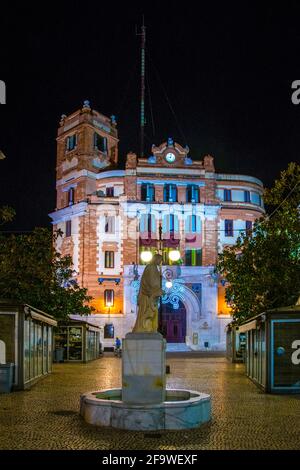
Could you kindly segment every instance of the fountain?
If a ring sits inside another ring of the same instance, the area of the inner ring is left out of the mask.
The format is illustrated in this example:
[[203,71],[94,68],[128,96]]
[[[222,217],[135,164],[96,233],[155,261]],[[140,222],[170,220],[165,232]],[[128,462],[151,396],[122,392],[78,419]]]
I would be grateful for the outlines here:
[[155,255],[152,261],[145,269],[141,281],[139,296],[139,309],[137,319],[132,333],[128,333],[123,342],[122,375],[122,389],[112,389],[89,392],[80,396],[80,413],[87,423],[97,426],[110,426],[118,429],[149,431],[166,429],[170,430],[196,428],[211,419],[211,400],[210,395],[191,390],[175,389],[166,389],[166,341],[161,334],[157,332],[157,321],[158,315],[156,299],[162,292],[160,285],[160,276],[157,267],[160,261],[160,255]]

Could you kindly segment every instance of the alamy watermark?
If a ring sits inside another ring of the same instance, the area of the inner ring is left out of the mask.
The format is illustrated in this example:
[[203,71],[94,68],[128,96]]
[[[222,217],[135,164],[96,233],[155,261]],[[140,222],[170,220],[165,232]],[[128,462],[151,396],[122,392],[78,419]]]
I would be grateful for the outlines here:
[[6,104],[6,86],[4,81],[0,80],[0,104]]
[[294,91],[291,96],[291,100],[294,105],[299,105],[300,103],[300,80],[294,80],[292,83],[291,88],[296,91]]

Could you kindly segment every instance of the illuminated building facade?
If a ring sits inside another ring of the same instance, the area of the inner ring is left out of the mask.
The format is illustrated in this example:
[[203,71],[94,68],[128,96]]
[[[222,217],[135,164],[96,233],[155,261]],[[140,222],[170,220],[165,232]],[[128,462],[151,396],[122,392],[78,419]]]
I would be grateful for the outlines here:
[[[57,140],[57,209],[50,215],[55,229],[60,229],[65,233],[58,241],[58,248],[63,254],[71,254],[79,284],[87,288],[94,301],[93,322],[104,327],[104,347],[113,346],[115,336],[123,337],[134,326],[137,309],[136,301],[140,277],[144,269],[140,253],[161,251],[163,255],[163,287],[166,293],[162,299],[162,323],[170,349],[225,350],[225,328],[230,319],[230,310],[224,300],[224,288],[213,273],[218,252],[225,246],[234,244],[241,231],[251,230],[252,223],[264,213],[262,197],[263,183],[255,177],[231,174],[220,174],[215,171],[213,156],[207,155],[200,161],[192,160],[187,147],[183,147],[170,138],[159,146],[153,146],[149,158],[140,158],[134,153],[127,153],[125,169],[118,169],[118,133],[114,116],[108,118],[91,108],[87,100],[81,109],[68,116],[62,115]],[[180,250],[180,261],[172,263],[169,257],[169,251]],[[171,281],[170,288],[165,287],[166,280]]]

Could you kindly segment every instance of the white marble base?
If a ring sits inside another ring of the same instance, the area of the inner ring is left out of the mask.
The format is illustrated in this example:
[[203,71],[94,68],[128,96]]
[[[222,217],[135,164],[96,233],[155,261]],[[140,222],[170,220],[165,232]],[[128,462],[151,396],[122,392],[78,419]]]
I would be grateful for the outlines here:
[[166,390],[166,401],[158,404],[143,404],[135,405],[123,402],[121,399],[122,393],[121,389],[110,389],[82,394],[80,401],[80,413],[86,422],[98,426],[111,426],[115,428],[131,430],[158,430],[167,429],[171,430],[195,428],[211,419],[211,397],[209,395],[195,391],[185,390]]
[[154,404],[163,402],[165,400],[166,364],[165,360],[166,342],[161,333],[128,333],[123,341],[122,350],[122,401],[133,404]]

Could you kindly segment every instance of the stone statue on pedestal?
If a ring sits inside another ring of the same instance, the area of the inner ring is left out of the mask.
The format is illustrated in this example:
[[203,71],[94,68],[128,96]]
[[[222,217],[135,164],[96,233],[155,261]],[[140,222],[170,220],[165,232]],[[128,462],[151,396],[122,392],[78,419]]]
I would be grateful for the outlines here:
[[157,332],[158,326],[158,298],[163,294],[163,290],[161,288],[161,275],[158,267],[162,261],[162,256],[159,254],[155,254],[151,262],[146,267],[143,273],[141,280],[140,288],[138,296],[138,315],[133,329],[133,333],[146,333]]

